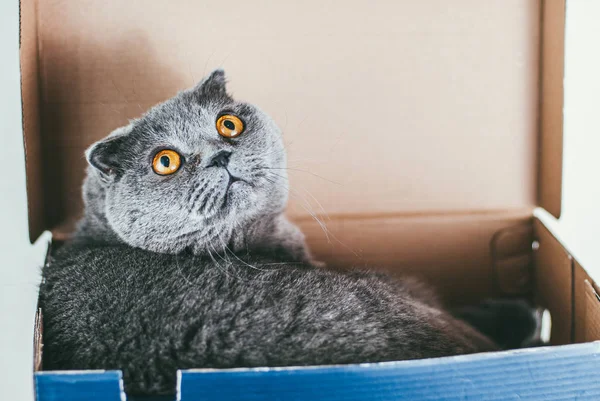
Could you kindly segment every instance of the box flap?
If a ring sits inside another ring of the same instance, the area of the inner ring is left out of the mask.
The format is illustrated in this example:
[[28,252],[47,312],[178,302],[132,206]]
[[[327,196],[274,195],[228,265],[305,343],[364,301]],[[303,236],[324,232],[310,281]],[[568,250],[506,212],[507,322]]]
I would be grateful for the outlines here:
[[[231,92],[238,98],[253,102],[271,114],[284,131],[293,190],[288,213],[297,218],[311,214],[361,215],[488,211],[533,208],[538,202],[556,215],[560,209],[560,128],[557,121],[563,94],[553,84],[561,72],[551,66],[563,60],[550,44],[563,39],[551,26],[542,30],[539,22],[561,20],[557,13],[542,11],[541,0],[453,1],[451,7],[446,0],[381,2],[376,8],[367,0],[327,3],[316,0],[258,5],[236,0],[223,7],[219,3],[198,1],[172,4],[166,2],[81,0],[68,2],[22,0],[21,52],[24,129],[26,143],[30,229],[32,241],[46,228],[65,235],[82,210],[80,189],[85,167],[83,149],[155,104],[192,85],[213,68],[223,66],[229,74]],[[565,1],[542,2],[553,9]],[[540,41],[540,33],[554,38]]]
[[[600,382],[596,380],[600,362],[600,342],[556,347],[533,348],[521,350],[409,361],[328,366],[216,370],[212,369],[178,371],[178,400],[291,400],[434,400],[497,400],[598,399],[600,395]],[[39,372],[35,374],[37,401],[109,400],[114,401],[125,400],[120,371],[88,371],[84,372]]]
[[[393,275],[408,275],[420,278],[434,287],[447,305],[474,304],[488,297],[529,296],[532,288],[531,211],[524,210],[516,212],[469,214],[453,214],[449,213],[408,216],[333,217],[327,221],[328,233],[331,243],[324,240],[322,226],[310,218],[299,219],[298,223],[315,258],[326,263],[329,268],[335,269],[373,267]],[[469,280],[457,280],[457,277],[469,277]]]
[[122,371],[89,370],[87,371],[37,372],[34,375],[36,401],[78,401],[82,400],[91,401],[125,401],[126,397],[123,390]]
[[534,272],[535,292],[534,296],[535,304],[548,309],[552,317],[552,329],[551,338],[553,344],[567,344],[573,342],[573,261],[571,256],[559,241],[537,217],[534,221],[534,228],[536,243],[534,249],[535,267]]
[[600,343],[585,344],[554,347],[536,348],[496,353],[488,353],[442,358],[374,364],[284,368],[236,369],[230,370],[199,370],[181,371],[180,376],[178,401],[194,400],[289,400],[378,400],[445,400],[449,401],[470,400],[551,400],[598,399],[600,395],[600,382],[595,379],[600,365]]
[[542,13],[542,39],[540,77],[540,141],[539,145],[540,159],[538,177],[538,204],[557,218],[560,217],[562,194],[563,136],[564,84],[565,29],[566,15],[566,0],[553,0],[551,1],[544,1]]
[[32,243],[44,230],[50,228],[46,223],[46,217],[43,174],[42,145],[40,133],[40,108],[39,89],[40,85],[39,76],[38,39],[36,8],[36,3],[31,0],[20,1],[20,64],[22,108],[22,123],[26,164],[26,183],[28,207],[29,233]]
[[573,310],[574,316],[574,342],[578,343],[585,342],[596,341],[600,340],[600,295],[599,297],[600,289],[594,282],[580,264],[574,259],[574,281],[573,285],[574,297],[574,306]]

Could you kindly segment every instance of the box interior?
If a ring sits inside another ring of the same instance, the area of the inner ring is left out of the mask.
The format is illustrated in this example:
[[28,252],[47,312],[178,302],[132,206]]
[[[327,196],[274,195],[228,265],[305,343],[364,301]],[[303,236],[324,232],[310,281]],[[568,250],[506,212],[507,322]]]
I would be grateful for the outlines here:
[[[564,48],[564,1],[520,0],[452,0],[372,2],[366,0],[256,4],[235,0],[225,6],[212,2],[91,1],[21,0],[21,58],[23,119],[31,241],[48,229],[57,243],[67,238],[82,209],[80,188],[85,168],[84,149],[157,103],[194,84],[215,67],[224,67],[230,79],[229,90],[237,98],[257,104],[272,116],[284,132],[292,191],[288,213],[301,226],[315,255],[333,268],[370,266],[398,274],[421,275],[437,287],[448,304],[473,303],[490,296],[526,296],[551,309],[553,343],[585,342],[600,338],[597,286],[532,214],[534,206],[541,206],[558,218],[560,213],[562,156],[562,83]],[[36,349],[41,349],[41,314],[36,335]],[[43,365],[38,352],[35,366]]]
[[[344,268],[360,259],[367,266],[376,266],[393,274],[407,274],[422,277],[436,286],[446,303],[451,306],[474,303],[488,297],[518,297],[532,300],[535,304],[548,309],[552,317],[551,345],[559,345],[600,341],[600,302],[599,289],[576,260],[566,251],[564,247],[538,219],[524,213],[518,214],[509,213],[501,217],[496,215],[446,216],[429,216],[426,220],[418,217],[409,224],[398,225],[386,218],[338,222],[338,224],[360,224],[365,233],[375,235],[382,228],[396,230],[394,234],[406,239],[407,248],[388,248],[380,242],[363,246],[368,250],[353,248],[355,240],[361,243],[365,237],[349,235],[340,239],[334,247],[343,248],[337,253],[328,255],[327,250],[317,248],[317,252],[334,268]],[[34,367],[36,371],[43,370],[43,335],[42,310],[37,313],[34,341],[35,357]],[[320,229],[315,223],[308,221],[301,227],[307,231]],[[49,247],[49,255],[61,243],[56,242]],[[412,242],[425,244],[420,247],[414,247]],[[372,259],[380,261],[378,265],[370,264]],[[353,233],[350,229],[339,233]],[[381,258],[380,253],[385,254],[387,259]]]

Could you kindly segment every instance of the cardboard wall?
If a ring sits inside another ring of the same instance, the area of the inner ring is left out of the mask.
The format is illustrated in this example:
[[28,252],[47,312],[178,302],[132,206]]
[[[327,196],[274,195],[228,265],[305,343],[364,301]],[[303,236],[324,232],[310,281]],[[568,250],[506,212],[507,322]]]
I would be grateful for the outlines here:
[[579,343],[600,340],[600,290],[578,262],[574,260],[574,280],[573,287],[575,292],[574,303],[574,342]]
[[540,130],[538,180],[538,204],[557,218],[561,215],[562,187],[564,100],[565,33],[566,15],[566,0],[547,0],[542,3],[542,13],[541,20],[542,24],[540,76],[540,93],[539,126]]
[[550,311],[552,320],[551,342],[555,345],[568,344],[572,342],[574,336],[573,313],[574,298],[573,283],[573,262],[572,258],[563,246],[537,218],[534,222],[534,231],[537,248],[534,253],[535,266],[534,273],[535,290],[534,295],[536,304],[546,308]]
[[450,213],[531,208],[536,204],[537,194],[541,0],[477,0],[383,1],[283,2],[258,4],[235,0],[224,5],[208,1],[181,2],[114,1],[80,1],[23,0],[24,20],[24,28],[35,26],[22,38],[33,50],[22,53],[23,65],[34,73],[24,92],[40,94],[37,101],[24,96],[25,109],[34,115],[37,111],[31,102],[40,101],[41,135],[36,142],[36,130],[26,130],[26,142],[36,143],[42,151],[28,154],[32,231],[33,240],[44,227],[66,235],[81,210],[80,188],[84,171],[83,149],[153,105],[196,83],[205,73],[220,65],[229,73],[231,92],[238,98],[255,103],[272,115],[282,128],[288,151],[293,192],[288,213],[300,219],[324,209],[331,215]]
[[527,210],[500,213],[415,215],[409,216],[392,216],[386,215],[357,217],[323,218],[326,230],[314,219],[302,219],[299,223],[316,258],[326,262],[331,268],[347,268],[352,267],[377,269],[398,275],[411,275],[422,278],[433,285],[449,304],[464,304],[473,303],[492,296],[528,296],[532,288],[532,250],[531,213]]
[[19,40],[21,81],[22,113],[22,119],[24,138],[24,146],[26,162],[26,171],[28,202],[28,210],[30,237],[32,242],[47,228],[46,221],[46,215],[43,170],[44,166],[42,156],[43,148],[41,138],[41,116],[40,91],[42,84],[40,77],[39,64],[37,14],[36,2],[32,1],[20,1],[20,36]]

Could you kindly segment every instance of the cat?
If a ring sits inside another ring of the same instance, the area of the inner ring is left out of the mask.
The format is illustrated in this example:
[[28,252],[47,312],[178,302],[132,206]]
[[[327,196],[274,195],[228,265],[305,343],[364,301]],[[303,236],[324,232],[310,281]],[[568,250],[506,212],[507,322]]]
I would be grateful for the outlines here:
[[[500,350],[499,342],[446,311],[431,289],[412,279],[398,280],[379,273],[364,271],[329,271],[311,256],[301,231],[283,215],[288,196],[285,151],[279,129],[270,117],[253,105],[235,101],[227,92],[224,72],[217,69],[197,85],[150,109],[147,113],[92,145],[85,154],[89,164],[83,188],[85,211],[72,238],[55,252],[44,269],[39,302],[44,314],[43,369],[122,369],[127,395],[174,395],[177,369],[337,364],[413,359]],[[531,323],[532,313],[519,320]],[[534,325],[522,337],[528,337]]]

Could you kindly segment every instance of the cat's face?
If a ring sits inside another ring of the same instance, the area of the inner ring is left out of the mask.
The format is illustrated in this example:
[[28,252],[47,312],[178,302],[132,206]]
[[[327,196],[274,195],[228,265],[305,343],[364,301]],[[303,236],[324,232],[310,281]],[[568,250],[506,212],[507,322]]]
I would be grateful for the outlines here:
[[233,100],[225,91],[225,78],[222,70],[217,70],[195,87],[149,110],[144,116],[93,145],[87,152],[91,172],[104,190],[103,211],[112,230],[125,242],[133,246],[158,252],[176,253],[189,247],[200,253],[204,246],[207,251],[223,249],[236,229],[242,229],[256,219],[281,212],[287,201],[287,188],[286,159],[280,131],[271,118],[254,106]]

